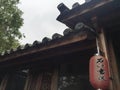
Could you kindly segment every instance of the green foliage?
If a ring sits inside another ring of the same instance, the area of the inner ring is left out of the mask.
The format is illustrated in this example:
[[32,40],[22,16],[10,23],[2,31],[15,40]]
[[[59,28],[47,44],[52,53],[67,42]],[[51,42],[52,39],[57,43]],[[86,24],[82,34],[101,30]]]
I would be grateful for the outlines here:
[[23,36],[19,30],[19,29],[23,24],[23,19],[21,18],[22,12],[18,7],[17,5],[19,2],[19,0],[0,0],[0,53],[6,50],[8,50],[12,48],[16,48],[19,44],[18,38],[19,39],[21,39]]

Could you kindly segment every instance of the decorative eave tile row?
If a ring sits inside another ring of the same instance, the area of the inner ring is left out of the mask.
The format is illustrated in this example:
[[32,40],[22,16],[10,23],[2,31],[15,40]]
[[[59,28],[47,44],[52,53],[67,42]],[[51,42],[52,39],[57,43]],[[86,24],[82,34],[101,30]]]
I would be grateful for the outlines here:
[[36,40],[32,43],[34,44],[28,44],[28,43],[24,45],[17,47],[19,48],[8,50],[0,54],[0,56],[3,56],[11,54],[16,52],[20,50],[24,50],[30,48],[38,46],[42,44],[48,43],[54,40],[62,38],[67,35],[73,32],[71,29],[65,29],[64,34],[64,36],[60,35],[61,34],[56,33],[52,35],[52,39],[48,38],[49,37],[44,37],[41,42]]
[[14,53],[18,52],[16,51],[24,50],[34,47],[36,47],[42,44],[48,43],[53,40],[58,39],[64,37],[62,35],[55,33],[52,37],[52,39],[48,38],[49,37],[44,37],[41,42],[37,40],[36,40],[31,44],[27,43],[24,45],[22,45],[16,48],[17,49],[6,50],[6,51],[1,53],[0,56],[3,56],[8,55]]
[[89,38],[94,38],[95,34],[94,30],[93,30],[89,27],[88,27],[82,23],[78,23],[76,26],[76,28],[74,30],[69,28],[68,28],[63,31],[63,35],[61,35],[57,33],[55,33],[53,34],[51,39],[47,37],[44,37],[41,42],[36,40],[36,41],[33,42],[33,44],[27,44],[23,46],[24,45],[17,47],[19,48],[8,50],[6,51],[1,54],[0,53],[0,57],[5,57],[9,55],[11,55],[20,51],[23,52],[26,50],[28,50],[32,48],[41,48],[42,46],[42,48],[49,44],[50,43],[57,43],[58,42],[66,39],[67,40],[66,38],[68,37],[72,37],[78,34],[78,32],[80,36],[81,34],[80,38],[82,35],[88,34],[86,35],[91,37]]
[[74,28],[75,24],[81,21],[82,22],[90,22],[89,19],[94,15],[100,14],[102,13],[106,13],[106,9],[107,10],[112,7],[115,6],[116,8],[116,4],[112,2],[116,1],[117,3],[117,0],[87,0],[89,1],[82,4],[81,5],[77,2],[73,4],[72,9],[70,9],[65,5],[62,3],[58,5],[58,9],[60,12],[60,14],[57,18],[57,20],[67,25],[68,27],[73,28]]

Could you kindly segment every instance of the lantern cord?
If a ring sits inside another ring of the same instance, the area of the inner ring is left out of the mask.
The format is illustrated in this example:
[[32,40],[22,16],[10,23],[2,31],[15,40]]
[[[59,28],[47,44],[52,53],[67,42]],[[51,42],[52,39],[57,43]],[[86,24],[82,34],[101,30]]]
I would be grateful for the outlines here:
[[98,37],[96,37],[96,41],[97,49],[97,54],[100,55],[100,51],[99,44]]

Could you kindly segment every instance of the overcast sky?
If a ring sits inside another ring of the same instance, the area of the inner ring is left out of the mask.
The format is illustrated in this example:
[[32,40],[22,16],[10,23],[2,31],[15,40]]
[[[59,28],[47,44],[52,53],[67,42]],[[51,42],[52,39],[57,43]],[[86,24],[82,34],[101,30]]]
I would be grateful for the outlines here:
[[23,25],[20,29],[21,32],[25,34],[26,38],[23,38],[20,42],[23,44],[29,43],[33,43],[36,40],[41,41],[45,36],[51,38],[51,36],[55,33],[63,34],[64,29],[68,28],[63,24],[57,21],[56,19],[59,14],[60,14],[57,8],[57,7],[60,3],[64,3],[65,5],[71,9],[72,5],[76,2],[80,2],[78,3],[80,4],[84,3],[84,0],[20,0],[19,8],[23,11],[23,16],[22,16],[24,20],[24,24]]

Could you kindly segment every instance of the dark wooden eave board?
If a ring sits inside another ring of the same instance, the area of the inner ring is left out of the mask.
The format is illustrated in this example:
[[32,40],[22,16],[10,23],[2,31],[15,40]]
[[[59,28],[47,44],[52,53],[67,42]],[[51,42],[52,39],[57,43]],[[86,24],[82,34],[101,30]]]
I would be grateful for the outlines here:
[[61,13],[57,18],[57,20],[63,22],[71,19],[84,14],[92,11],[98,8],[99,8],[104,5],[114,0],[92,0],[91,2],[85,3],[82,5],[81,5],[78,7],[72,9],[67,13]]
[[25,65],[23,64],[28,65],[30,64],[28,63],[42,62],[40,63],[47,62],[52,62],[52,58],[56,58],[56,63],[57,61],[57,57],[61,57],[61,56],[76,52],[80,52],[81,50],[81,52],[89,49],[96,48],[95,39],[93,40],[86,40],[88,39],[78,42],[73,43],[66,45],[50,49],[48,49],[46,50],[33,53],[30,54],[30,53],[19,57],[13,58],[0,62],[0,68],[8,67],[12,66]]
[[87,36],[81,37],[80,38],[78,34],[77,36],[75,35],[73,36],[69,36],[65,38],[54,40],[46,43],[42,43],[38,46],[33,47],[29,48],[27,48],[24,50],[18,50],[14,53],[12,55],[12,53],[9,55],[5,55],[1,57],[0,58],[0,62],[5,61],[10,59],[15,58],[29,54],[30,54],[42,51],[53,48],[68,44],[83,40],[87,38]]
[[[107,13],[110,15],[105,15],[100,17],[99,20],[99,22],[102,27],[109,28],[112,30],[112,29],[116,29],[115,28],[120,26],[120,9],[117,9],[116,12]],[[109,29],[109,31],[110,31],[110,30]]]
[[81,37],[80,33],[75,33],[77,34],[73,35],[61,38],[61,39],[54,40],[47,43],[43,43],[38,46],[30,48],[23,50],[19,50],[16,52],[12,54],[12,52],[10,55],[6,55],[2,57],[0,57],[0,63],[6,61],[17,58],[22,57],[27,55],[31,55],[32,54],[41,52],[46,50],[53,49],[59,47],[65,46],[70,44],[78,42],[82,42],[82,41],[87,39],[87,33],[86,35],[82,35]]
[[[67,25],[68,27],[73,28],[74,28],[75,24],[79,22],[91,23],[90,22],[91,18],[95,16],[101,16],[105,15],[110,12],[112,11],[112,13],[115,9],[119,8],[120,10],[120,6],[119,1],[115,0],[104,0],[106,1],[103,0],[102,2],[95,5],[89,7],[83,10],[78,9],[81,7],[75,8],[79,10],[74,10],[74,9],[69,12],[68,11],[68,15],[62,15],[62,14],[58,16],[57,20]],[[73,11],[75,12],[77,13],[73,13]]]

